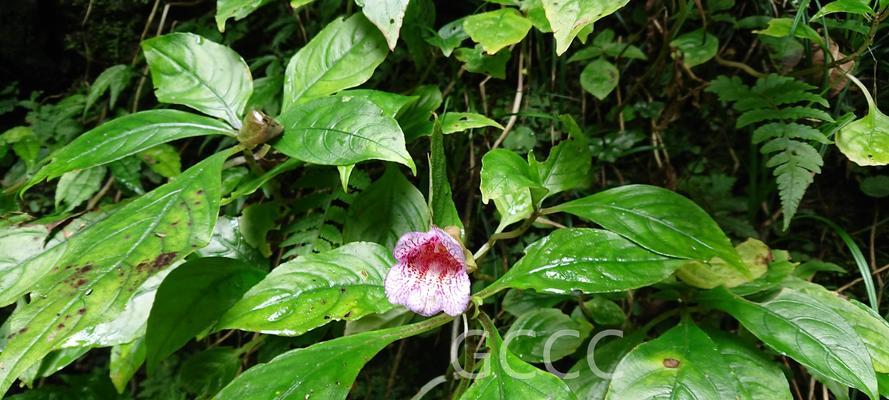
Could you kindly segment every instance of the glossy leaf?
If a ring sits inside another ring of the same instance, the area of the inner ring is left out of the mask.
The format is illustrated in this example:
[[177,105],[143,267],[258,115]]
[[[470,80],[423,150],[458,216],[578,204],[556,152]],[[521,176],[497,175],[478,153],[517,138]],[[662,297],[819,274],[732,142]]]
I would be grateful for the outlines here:
[[504,127],[495,121],[481,114],[465,112],[449,112],[442,115],[441,119],[442,131],[443,134],[449,134],[477,128],[488,127],[495,127],[503,131]]
[[408,5],[409,0],[357,0],[355,3],[362,7],[362,11],[369,21],[373,23],[380,31],[386,39],[389,49],[394,51],[399,35]]
[[531,165],[536,169],[541,184],[548,190],[547,197],[568,190],[581,188],[589,185],[591,178],[589,174],[592,164],[592,154],[587,145],[579,140],[566,140],[551,148],[547,158],[543,163],[532,161]]
[[375,243],[355,242],[327,252],[300,257],[277,267],[264,279],[250,290],[222,316],[216,329],[237,329],[290,336],[295,336],[332,321],[358,319],[368,314],[388,311],[392,306],[386,299],[382,281],[387,271],[395,262],[388,249]]
[[265,272],[242,261],[219,257],[204,257],[193,259],[178,267],[170,273],[159,287],[149,316],[145,338],[145,343],[147,350],[147,362],[149,371],[154,370],[159,362],[186,344],[189,340],[208,328],[227,310],[238,301],[245,292],[265,276]]
[[181,173],[181,159],[178,150],[174,147],[168,144],[160,144],[149,149],[140,152],[138,156],[150,169],[159,175],[169,178],[175,177]]
[[419,100],[419,96],[408,96],[384,91],[365,89],[351,89],[338,92],[337,96],[345,98],[352,97],[358,97],[366,99],[370,101],[383,110],[384,114],[393,118],[397,118],[406,112],[409,106],[413,105]]
[[450,57],[453,50],[460,46],[469,36],[462,27],[465,17],[450,22],[444,25],[438,30],[436,35],[425,39],[428,43],[439,48],[445,57]]
[[776,295],[760,303],[754,303],[731,294],[724,289],[718,288],[707,293],[703,300],[712,306],[727,312],[740,321],[744,327],[773,349],[789,356],[807,368],[827,377],[862,391],[876,400],[877,382],[869,353],[860,337],[845,319],[815,298],[802,292],[785,288]]
[[506,334],[506,338],[511,338],[508,348],[510,352],[523,361],[531,363],[537,363],[557,361],[575,352],[581,345],[592,329],[592,325],[584,320],[575,320],[557,309],[549,308],[542,308],[520,315],[512,324]]
[[541,184],[525,160],[512,151],[504,149],[494,149],[486,153],[482,159],[482,166],[480,174],[480,188],[482,195],[482,200],[485,204],[492,199],[500,198],[506,195],[513,194],[523,189],[543,189]]
[[28,188],[42,181],[57,178],[67,172],[106,164],[140,152],[160,144],[179,139],[198,136],[220,134],[231,136],[237,134],[230,127],[220,121],[186,112],[171,110],[150,110],[127,115],[110,121],[79,136],[70,143],[53,153],[50,157],[51,161],[39,171],[28,183]]
[[450,318],[440,316],[415,324],[341,337],[284,353],[267,363],[257,365],[244,372],[217,394],[215,398],[221,400],[267,399],[290,400],[301,400],[312,398],[330,400],[345,399],[349,392],[361,368],[377,353],[390,343],[422,332],[448,322]]
[[242,115],[253,90],[253,83],[249,68],[242,58],[231,49],[194,34],[186,33],[173,33],[145,40],[141,45],[151,72],[157,98],[162,102],[185,105],[209,115],[224,119],[233,127],[240,128]]
[[422,194],[395,168],[389,168],[381,178],[372,184],[354,199],[348,210],[343,230],[343,237],[345,242],[358,241],[369,241],[378,243],[388,248],[392,248],[404,233],[414,231],[426,231],[430,220],[428,207]]
[[[0,227],[0,289],[4,289],[0,293],[4,292],[14,285],[20,272],[16,272],[19,265],[43,250],[46,239],[51,230],[46,225],[31,225],[33,226],[9,227]],[[12,296],[3,296],[3,306],[13,302],[17,299]]]
[[724,332],[708,332],[729,369],[740,384],[741,398],[748,399],[777,400],[788,400],[793,399],[788,382],[779,364],[765,357],[764,353],[741,342],[736,337]]
[[690,261],[677,271],[677,276],[685,282],[696,287],[709,289],[718,286],[723,286],[731,288],[751,281],[767,273],[771,251],[766,244],[758,240],[751,238],[735,247],[746,267],[746,275],[728,265],[725,261],[717,257],[705,262],[696,260]]
[[615,12],[627,4],[630,0],[603,0],[599,1],[577,0],[542,0],[546,17],[553,31],[556,43],[556,54],[561,55],[568,49],[572,41],[580,32],[600,19]]
[[454,202],[450,183],[447,170],[447,159],[445,153],[442,131],[435,128],[431,137],[429,165],[430,173],[430,184],[428,200],[433,224],[440,227],[457,226],[462,230],[463,225]]
[[889,164],[889,118],[873,105],[865,117],[852,122],[844,127],[837,133],[836,140],[837,147],[852,161],[861,166],[876,166]]
[[14,284],[1,290],[4,305],[30,290],[32,294],[30,303],[17,308],[6,323],[11,333],[0,357],[0,392],[5,392],[15,378],[27,368],[64,342],[73,333],[112,319],[123,310],[132,293],[138,289],[144,281],[176,260],[207,243],[218,212],[220,192],[220,172],[229,152],[221,152],[194,166],[171,182],[119,208],[108,217],[76,234],[69,239],[20,264],[11,272],[16,278]]
[[215,20],[219,31],[224,32],[226,23],[228,19],[232,18],[236,21],[243,19],[256,10],[266,4],[270,3],[273,0],[216,0],[216,9]]
[[404,135],[395,119],[385,114],[383,110],[367,99],[355,97],[328,97],[310,101],[292,109],[280,118],[285,131],[282,137],[273,145],[280,151],[292,157],[314,164],[346,166],[373,159],[397,162],[415,170],[415,165],[405,147]]
[[659,187],[644,185],[627,185],[603,191],[584,198],[568,202],[552,208],[552,210],[566,212],[592,221],[607,229],[617,233],[656,253],[672,257],[702,260],[707,260],[713,257],[720,257],[743,274],[748,270],[729,240],[713,219],[701,208],[683,196]]
[[683,321],[656,339],[640,345],[624,356],[614,371],[606,399],[653,399],[657,398],[688,399],[700,398],[713,399],[733,399],[742,398],[739,392],[738,381],[732,376],[727,362],[717,350],[717,346],[708,335],[690,321]]
[[388,52],[386,41],[382,34],[362,15],[356,14],[346,19],[338,18],[331,22],[292,57],[287,66],[285,76],[283,105],[282,109],[285,114],[295,105],[311,99],[328,95],[338,91],[360,85],[369,79],[378,65],[382,63]]
[[525,37],[532,26],[531,22],[514,9],[510,8],[502,8],[498,10],[472,15],[464,19],[463,26],[464,30],[474,42],[481,44],[486,53],[493,55],[504,48],[520,42]]
[[600,100],[605,99],[616,87],[619,81],[619,71],[613,64],[603,59],[598,59],[589,63],[582,71],[580,77],[581,86],[588,92]]
[[815,21],[827,15],[840,12],[844,13],[860,15],[872,15],[874,11],[866,0],[838,0],[825,4],[819,9],[817,13],[810,18],[810,21]]
[[486,333],[486,345],[489,351],[484,360],[481,370],[486,372],[477,378],[460,398],[462,400],[485,400],[489,399],[532,400],[544,399],[556,400],[576,398],[567,385],[554,375],[539,369],[521,360],[503,345],[503,340],[498,332],[489,322],[485,327]]
[[577,290],[588,293],[616,292],[650,285],[666,278],[682,265],[683,261],[653,253],[612,232],[603,230],[583,228],[567,228],[554,231],[548,236],[530,245],[526,250],[526,254],[502,277],[485,290],[493,290],[508,287],[520,289],[534,289],[541,292],[567,294]]
[[195,252],[202,257],[223,257],[241,260],[246,262],[251,265],[260,266],[266,270],[268,266],[268,260],[262,256],[259,252],[248,244],[240,231],[238,219],[224,216],[220,216],[215,227],[209,243]]

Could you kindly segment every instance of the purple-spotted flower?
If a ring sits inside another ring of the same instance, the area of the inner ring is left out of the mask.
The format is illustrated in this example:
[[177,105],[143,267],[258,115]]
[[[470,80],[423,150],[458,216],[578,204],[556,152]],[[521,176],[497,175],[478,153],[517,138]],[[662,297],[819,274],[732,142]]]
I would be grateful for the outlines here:
[[466,308],[470,298],[470,285],[463,248],[460,243],[441,229],[434,227],[427,232],[410,232],[403,235],[399,240],[393,252],[397,262],[389,271],[385,281],[385,290],[389,301],[394,304],[404,305],[413,312],[426,316],[431,316],[442,311],[451,316],[460,315]]

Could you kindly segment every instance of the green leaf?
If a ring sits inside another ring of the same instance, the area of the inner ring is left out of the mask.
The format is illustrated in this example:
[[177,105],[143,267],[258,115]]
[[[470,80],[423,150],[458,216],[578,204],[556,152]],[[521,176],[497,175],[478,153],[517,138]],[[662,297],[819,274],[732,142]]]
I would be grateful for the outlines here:
[[352,89],[341,91],[336,95],[340,97],[360,97],[369,100],[383,110],[385,115],[396,119],[400,116],[405,113],[409,106],[417,102],[419,98],[418,96],[408,96],[382,91],[366,89]]
[[431,135],[433,128],[433,123],[429,120],[434,111],[437,110],[443,101],[442,94],[438,87],[431,85],[424,85],[417,88],[411,92],[411,96],[417,96],[418,100],[406,108],[402,114],[398,117],[398,121],[405,135],[405,141],[410,142],[419,137]]
[[224,123],[213,119],[185,112],[172,110],[151,110],[128,115],[110,121],[79,136],[70,143],[55,152],[51,155],[49,164],[43,167],[29,182],[26,188],[34,185],[45,179],[54,179],[67,172],[106,164],[153,147],[159,144],[183,138],[215,134],[233,136],[237,134]]
[[512,55],[508,49],[502,50],[493,55],[485,55],[481,47],[477,46],[473,48],[460,48],[456,50],[455,57],[460,61],[464,63],[464,67],[467,71],[477,73],[484,74],[499,79],[505,79],[506,75],[506,65]]
[[741,128],[756,123],[769,120],[796,120],[806,118],[832,122],[833,118],[827,113],[821,110],[805,106],[797,106],[793,107],[788,107],[775,110],[770,108],[760,108],[745,112],[736,120],[736,128]]
[[217,329],[237,329],[289,336],[296,336],[333,321],[342,320],[354,320],[369,314],[388,311],[392,306],[386,299],[383,283],[387,271],[395,262],[389,249],[374,243],[354,242],[327,252],[300,257],[277,267],[264,279],[245,294],[220,320]]
[[494,127],[503,130],[504,128],[501,124],[481,114],[465,112],[449,112],[442,115],[441,120],[442,134],[449,134],[477,128],[488,127]]
[[141,179],[142,163],[138,158],[130,156],[110,163],[108,167],[115,182],[127,190],[136,194],[141,195],[145,193],[141,183]]
[[497,290],[507,287],[522,289],[533,289],[550,293],[570,294],[574,290],[589,293],[616,292],[650,285],[659,282],[672,274],[684,261],[655,254],[614,233],[603,230],[583,228],[565,228],[554,231],[548,236],[527,247],[526,253],[507,273],[486,290]]
[[159,175],[169,178],[175,177],[181,173],[181,160],[178,150],[174,147],[168,144],[160,144],[145,150],[139,153],[139,158],[153,171]]
[[359,333],[388,328],[400,326],[410,321],[416,314],[402,306],[395,306],[385,313],[371,314],[356,320],[347,321],[343,333],[344,336],[353,335]]
[[547,197],[565,191],[588,186],[591,180],[589,175],[592,164],[592,155],[588,146],[578,140],[566,140],[551,148],[546,160],[542,164],[533,160],[532,164],[537,171],[541,184],[548,190]]
[[420,333],[450,321],[446,316],[439,316],[415,324],[345,336],[286,352],[267,363],[257,365],[244,372],[217,394],[215,400],[240,400],[258,398],[266,398],[302,400],[307,398],[331,400],[346,399],[360,370],[375,354],[394,341]]
[[867,196],[875,198],[882,198],[889,197],[889,176],[885,175],[878,175],[872,176],[865,177],[860,181],[859,186],[860,190]]
[[232,17],[236,21],[243,19],[256,10],[266,4],[270,3],[273,0],[216,0],[216,9],[215,20],[219,31],[224,33],[226,21]]
[[118,393],[121,394],[126,390],[127,384],[139,369],[144,362],[146,357],[146,348],[144,342],[144,338],[139,338],[132,342],[114,346],[111,351],[109,366],[110,372],[110,378]]
[[514,152],[504,149],[495,149],[486,153],[482,159],[482,166],[480,174],[480,188],[483,203],[487,204],[492,199],[501,198],[527,188],[538,189],[544,189],[539,181],[539,177],[534,174],[527,162]]
[[455,226],[459,227],[462,231],[463,225],[454,202],[447,171],[447,160],[444,149],[443,136],[440,129],[434,129],[431,137],[429,166],[430,172],[430,181],[428,201],[433,224],[440,227]]
[[762,352],[742,342],[736,337],[721,331],[711,331],[707,333],[713,341],[732,374],[740,383],[740,398],[770,400],[789,400],[793,398],[791,394],[787,379],[779,365],[765,357]]
[[514,192],[493,199],[496,208],[500,216],[500,221],[497,228],[497,232],[502,232],[505,227],[528,218],[534,213],[534,206],[531,192],[527,187]]
[[268,232],[275,229],[277,220],[279,213],[279,205],[273,202],[265,202],[248,205],[244,208],[241,215],[238,219],[238,224],[241,235],[246,243],[260,252],[262,256],[267,258],[272,255],[270,245],[267,239]]
[[525,37],[532,26],[531,22],[513,8],[502,8],[497,10],[473,15],[466,17],[463,23],[463,29],[473,41],[480,44],[488,54],[492,55],[504,48],[520,42]]
[[619,70],[611,63],[601,58],[587,64],[581,73],[580,78],[581,86],[588,92],[600,100],[606,98],[616,87],[619,81]]
[[630,0],[603,0],[599,1],[577,0],[542,0],[546,17],[553,31],[556,43],[556,55],[562,55],[569,47],[574,38],[586,28],[602,18],[612,14],[627,4]]
[[0,304],[7,304],[27,292],[32,292],[31,303],[17,308],[6,322],[11,334],[0,357],[0,393],[6,392],[13,380],[31,365],[59,346],[74,333],[112,319],[122,311],[133,293],[151,276],[164,269],[173,262],[208,242],[218,212],[220,193],[220,176],[223,163],[231,152],[221,152],[192,167],[174,180],[118,209],[106,218],[74,235],[67,240],[21,263],[9,273],[15,278],[13,284],[0,290]]
[[771,252],[771,260],[768,265],[768,269],[765,274],[751,281],[735,287],[731,288],[731,292],[738,295],[745,296],[778,288],[791,274],[801,273],[802,268],[796,268],[799,263],[790,261],[790,256],[788,252],[783,250],[773,249]]
[[208,328],[227,310],[239,300],[244,293],[264,277],[265,272],[240,260],[217,257],[201,257],[189,261],[173,270],[164,280],[158,289],[148,320],[145,338],[145,343],[147,350],[147,363],[149,371],[153,371],[161,361],[186,344],[189,340]]
[[820,285],[799,279],[789,279],[784,282],[786,286],[797,290],[808,295],[817,300],[820,304],[828,307],[846,320],[860,337],[870,353],[874,369],[877,373],[889,373],[889,348],[885,345],[889,337],[889,323],[881,316],[871,309],[854,300],[845,300],[838,294],[828,290]]
[[769,141],[760,149],[763,154],[775,153],[766,163],[767,167],[774,168],[773,173],[776,177],[782,205],[784,229],[787,229],[807,188],[813,181],[815,174],[820,173],[823,162],[819,152],[812,146],[807,143],[784,138],[779,138]]
[[606,399],[700,398],[713,399],[738,399],[743,398],[739,392],[738,382],[732,374],[727,362],[717,350],[717,346],[706,333],[689,320],[684,320],[656,339],[639,345],[623,358],[614,371]]
[[253,90],[253,83],[249,68],[242,58],[231,49],[194,34],[186,33],[173,33],[146,40],[141,44],[151,72],[157,98],[162,102],[185,105],[209,115],[224,119],[233,127],[240,128],[242,115]]
[[571,314],[571,319],[579,319],[586,320],[586,312],[588,312],[591,320],[597,324],[607,326],[618,326],[623,324],[627,318],[621,306],[603,296],[597,295],[592,297],[589,301],[586,301],[574,308]]
[[415,165],[405,147],[404,135],[395,119],[385,114],[383,110],[370,101],[359,97],[327,97],[313,100],[292,109],[280,118],[285,130],[283,136],[273,145],[281,152],[291,157],[315,164],[345,166],[368,160],[375,159],[397,162],[407,166],[415,172]]
[[101,188],[107,169],[101,166],[65,173],[58,182],[55,195],[55,206],[57,210],[63,204],[62,212],[71,211],[87,200]]
[[525,400],[546,398],[551,400],[564,399],[577,399],[565,383],[552,374],[543,371],[523,361],[503,346],[503,340],[497,330],[485,316],[483,320],[486,333],[486,345],[489,350],[483,362],[482,371],[488,371],[477,378],[459,399],[463,400],[496,399]]
[[18,126],[5,131],[0,137],[0,144],[4,145],[8,144],[12,144],[13,150],[17,156],[25,162],[29,170],[36,165],[39,157],[41,144],[31,127],[22,126]]
[[889,165],[889,117],[874,106],[870,108],[866,116],[851,123],[840,129],[836,138],[836,143],[841,152],[852,161],[861,166]]
[[[45,225],[17,226],[0,227],[0,289],[0,293],[4,292],[14,285],[22,271],[19,269],[19,265],[44,249],[44,243],[51,230]],[[3,306],[15,301],[14,297],[1,296],[4,298]]]
[[551,308],[562,302],[573,300],[570,296],[552,294],[530,290],[509,289],[506,293],[503,299],[502,304],[503,310],[517,317],[525,313],[544,308]]
[[707,260],[713,257],[720,257],[739,271],[746,273],[747,269],[729,240],[713,219],[702,209],[689,199],[666,189],[645,185],[627,185],[607,190],[554,207],[549,210],[566,212],[592,221],[629,239],[647,249],[666,256],[689,259]]
[[743,326],[771,348],[794,359],[808,369],[862,391],[873,399],[877,398],[877,384],[868,350],[854,329],[838,314],[815,298],[802,292],[785,288],[776,295],[760,303],[751,302],[731,294],[724,289],[718,288],[704,294],[702,299],[707,304],[726,312],[740,321]]
[[685,66],[689,68],[705,63],[714,57],[718,51],[719,43],[718,38],[701,29],[683,34],[671,41],[670,46],[677,50],[673,55],[674,59],[681,59]]
[[197,395],[197,398],[210,398],[236,377],[241,367],[240,350],[228,347],[213,347],[193,355],[183,362],[180,368],[179,380],[187,393]]
[[209,244],[197,250],[196,253],[202,257],[223,257],[241,260],[253,265],[262,266],[264,270],[268,265],[268,260],[260,255],[258,251],[251,247],[241,233],[238,219],[224,216],[220,216],[215,227]]
[[408,0],[356,0],[356,4],[362,7],[362,11],[369,21],[373,23],[381,32],[386,39],[389,49],[394,51],[409,2]]
[[592,326],[584,320],[576,320],[571,318],[558,309],[544,308],[528,312],[521,315],[513,322],[506,334],[508,338],[512,338],[508,345],[509,352],[526,362],[531,363],[553,362],[561,359],[573,353],[579,348],[591,331]]
[[796,123],[777,123],[773,122],[758,127],[753,133],[752,142],[758,144],[774,138],[800,139],[814,141],[819,143],[828,144],[833,143],[820,131],[812,127]]
[[326,96],[341,90],[357,86],[367,81],[372,75],[377,66],[381,64],[388,53],[386,40],[380,33],[363,15],[356,14],[346,19],[338,18],[331,22],[292,57],[287,66],[285,76],[283,105],[282,109],[285,114],[295,105],[311,99]]
[[90,86],[88,94],[85,101],[84,110],[84,115],[89,111],[92,106],[106,91],[110,92],[109,99],[109,109],[113,109],[120,94],[128,84],[132,76],[133,71],[129,65],[120,64],[108,68],[103,71]]
[[875,12],[870,6],[868,0],[837,0],[826,4],[818,10],[818,12],[810,18],[810,21],[815,21],[827,15],[841,12],[850,14],[863,15],[867,16],[871,15]]
[[424,38],[428,43],[439,48],[445,57],[450,57],[453,50],[460,46],[465,39],[470,38],[463,28],[463,25],[465,18],[460,18],[446,24],[440,28],[435,36]]
[[369,241],[378,243],[388,248],[392,248],[403,234],[412,231],[427,231],[430,219],[429,210],[423,195],[396,169],[390,167],[380,179],[376,181],[354,199],[348,210],[346,221],[343,228],[343,237],[345,242],[360,241]]
[[[619,362],[645,338],[645,332],[640,330],[627,335],[621,334],[619,338],[610,341],[604,344],[597,345],[593,351],[589,351],[586,356],[573,365],[564,379],[567,384],[579,399],[604,399],[606,395],[613,373]],[[609,375],[602,376],[594,370],[590,363],[600,371]]]
[[[775,37],[786,37],[792,34],[798,38],[811,40],[820,45],[823,44],[820,35],[812,28],[805,24],[795,24],[793,18],[773,18],[768,21],[768,26],[766,29],[753,31],[753,33]],[[791,30],[794,25],[796,25],[796,29],[793,33]]]
[[689,262],[677,271],[677,277],[689,284],[696,287],[709,289],[718,286],[735,287],[753,280],[766,273],[771,255],[771,251],[766,244],[758,240],[751,238],[735,247],[746,267],[747,274],[743,274],[730,266],[720,258],[716,257],[706,262],[695,260]]

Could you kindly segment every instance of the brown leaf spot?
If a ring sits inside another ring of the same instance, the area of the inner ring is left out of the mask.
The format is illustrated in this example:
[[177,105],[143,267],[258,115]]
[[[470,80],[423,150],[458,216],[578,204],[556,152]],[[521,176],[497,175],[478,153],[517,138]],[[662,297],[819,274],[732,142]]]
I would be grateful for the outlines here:
[[676,368],[680,365],[680,361],[672,358],[664,358],[663,363],[664,367],[669,368]]
[[84,315],[86,311],[86,308],[81,308],[77,310],[77,313],[80,315]]

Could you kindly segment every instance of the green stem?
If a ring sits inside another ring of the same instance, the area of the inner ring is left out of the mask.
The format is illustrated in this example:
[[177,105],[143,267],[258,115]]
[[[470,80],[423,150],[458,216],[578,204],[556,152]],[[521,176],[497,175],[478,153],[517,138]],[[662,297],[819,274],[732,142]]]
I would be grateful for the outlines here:
[[865,97],[869,107],[869,112],[873,112],[877,109],[876,104],[874,100],[864,84],[853,75],[849,73],[845,73],[846,77],[850,79],[863,93]]

